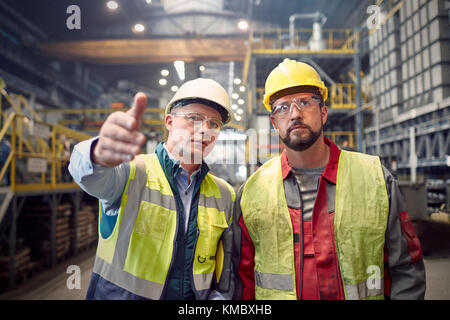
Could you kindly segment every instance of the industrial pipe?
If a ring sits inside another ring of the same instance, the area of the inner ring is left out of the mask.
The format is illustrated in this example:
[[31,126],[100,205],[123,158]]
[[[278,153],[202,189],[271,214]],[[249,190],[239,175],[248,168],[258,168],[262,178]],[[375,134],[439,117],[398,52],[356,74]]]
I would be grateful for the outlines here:
[[319,37],[318,35],[321,34],[321,26],[324,25],[327,19],[326,16],[321,13],[317,11],[318,12],[312,13],[294,14],[289,17],[289,29],[290,47],[293,48],[295,47],[295,21],[298,19],[313,19],[315,28],[313,28],[313,35],[312,39],[316,41]]

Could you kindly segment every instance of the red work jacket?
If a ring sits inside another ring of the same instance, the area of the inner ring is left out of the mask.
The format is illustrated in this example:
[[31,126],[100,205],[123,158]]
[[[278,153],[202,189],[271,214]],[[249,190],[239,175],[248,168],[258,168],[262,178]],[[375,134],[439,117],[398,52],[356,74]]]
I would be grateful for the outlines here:
[[[286,197],[294,235],[295,276],[298,299],[311,300],[325,299],[340,300],[345,298],[334,239],[334,201],[338,162],[341,151],[329,138],[324,138],[325,142],[330,148],[329,160],[320,178],[311,221],[303,221],[301,209],[294,205],[290,205],[299,194],[296,178],[289,164],[285,150],[281,156],[281,168]],[[235,272],[237,276],[237,284],[234,299],[255,299],[254,260],[255,250],[240,210],[240,199],[242,192],[241,188],[236,202],[234,236],[234,256],[233,261]],[[416,266],[418,278],[424,274],[420,244],[412,228],[410,219],[405,210],[394,214],[400,219],[401,227],[401,236],[407,243],[407,247],[410,263],[421,262]],[[388,298],[390,294],[390,279],[388,263],[388,252],[385,245],[385,269],[384,282],[385,294]],[[388,187],[389,198],[392,203],[390,191]],[[425,283],[423,279],[423,294],[425,289]]]

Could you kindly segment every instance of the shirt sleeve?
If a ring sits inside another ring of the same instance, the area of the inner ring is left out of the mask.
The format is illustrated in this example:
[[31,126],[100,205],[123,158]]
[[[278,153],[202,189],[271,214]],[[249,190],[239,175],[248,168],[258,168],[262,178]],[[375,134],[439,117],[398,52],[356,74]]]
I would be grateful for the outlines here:
[[405,300],[424,299],[426,286],[425,271],[420,243],[414,231],[411,220],[406,211],[404,200],[399,188],[396,180],[387,169],[383,167],[389,199],[389,213],[388,224],[386,233],[385,256],[385,294],[391,299]]
[[74,180],[85,192],[99,199],[102,203],[106,215],[116,215],[118,210],[109,210],[116,207],[116,205],[120,200],[127,181],[130,170],[130,166],[128,162],[124,163],[112,168],[107,168],[92,162],[91,157],[91,151],[95,146],[98,140],[98,136],[87,140],[83,141],[74,146],[68,169]]

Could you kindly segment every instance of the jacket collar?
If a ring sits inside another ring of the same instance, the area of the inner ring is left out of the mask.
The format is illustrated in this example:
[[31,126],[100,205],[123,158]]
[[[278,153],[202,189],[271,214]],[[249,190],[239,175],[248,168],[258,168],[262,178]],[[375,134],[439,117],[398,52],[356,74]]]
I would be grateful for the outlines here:
[[[156,153],[162,168],[166,176],[169,181],[169,183],[174,185],[174,181],[175,177],[178,173],[181,168],[179,159],[177,160],[170,156],[166,148],[165,147],[163,142],[160,142],[157,146],[155,152]],[[209,171],[209,168],[205,161],[202,161],[200,168],[200,173],[198,179],[199,182],[201,182]]]
[[[330,148],[330,153],[329,160],[322,175],[326,179],[335,184],[336,184],[336,180],[338,164],[339,158],[341,151],[337,145],[332,142],[328,137],[324,137],[324,141]],[[281,157],[281,163],[282,175],[283,181],[287,177],[292,170],[292,168],[289,164],[286,153],[286,150],[283,150]]]

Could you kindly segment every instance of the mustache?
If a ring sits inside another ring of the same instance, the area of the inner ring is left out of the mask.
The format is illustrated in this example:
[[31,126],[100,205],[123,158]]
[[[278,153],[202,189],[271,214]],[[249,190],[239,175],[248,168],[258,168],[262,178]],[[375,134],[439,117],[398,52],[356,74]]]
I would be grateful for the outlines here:
[[311,126],[306,125],[306,124],[299,120],[294,120],[288,128],[287,131],[288,135],[294,128],[294,127],[298,126],[302,126],[305,127],[311,131],[313,130],[309,127]]

